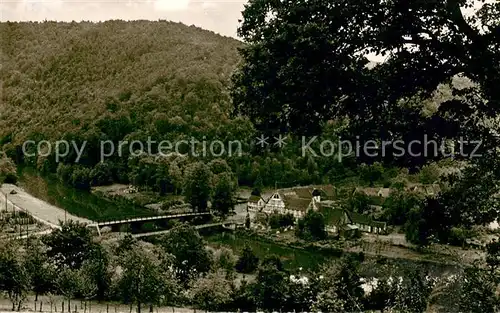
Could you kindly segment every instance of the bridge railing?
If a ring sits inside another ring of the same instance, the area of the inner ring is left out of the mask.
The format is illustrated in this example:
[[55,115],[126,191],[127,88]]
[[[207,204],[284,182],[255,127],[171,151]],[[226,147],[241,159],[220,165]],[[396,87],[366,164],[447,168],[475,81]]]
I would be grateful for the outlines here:
[[211,211],[207,212],[199,212],[187,213],[173,214],[156,216],[144,217],[140,217],[125,219],[108,221],[104,221],[90,224],[86,225],[89,227],[103,226],[121,224],[125,224],[129,223],[156,220],[169,219],[178,217],[201,216],[207,215],[211,215]]

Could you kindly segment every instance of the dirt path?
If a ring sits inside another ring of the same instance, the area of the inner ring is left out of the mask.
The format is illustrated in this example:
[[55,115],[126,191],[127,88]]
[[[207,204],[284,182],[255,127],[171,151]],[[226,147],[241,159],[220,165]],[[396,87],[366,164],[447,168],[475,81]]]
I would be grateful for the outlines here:
[[[3,184],[0,188],[0,205],[2,209],[5,209],[5,198],[7,194],[7,210],[12,210],[14,205],[22,210],[26,210],[39,221],[53,228],[59,226],[59,221],[72,220],[84,223],[93,223],[90,220],[78,217],[64,212],[66,211],[37,198],[29,194],[21,188],[17,186],[9,184]],[[9,194],[13,189],[16,193],[14,194]]]

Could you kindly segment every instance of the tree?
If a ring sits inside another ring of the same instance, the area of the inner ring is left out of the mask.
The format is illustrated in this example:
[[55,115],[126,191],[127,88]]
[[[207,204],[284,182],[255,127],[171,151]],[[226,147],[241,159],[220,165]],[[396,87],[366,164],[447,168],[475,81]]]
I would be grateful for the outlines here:
[[61,223],[61,229],[57,229],[42,238],[42,242],[48,247],[47,253],[48,257],[55,261],[59,268],[65,267],[69,267],[73,269],[78,269],[86,259],[90,257],[95,246],[92,240],[91,230],[84,225],[69,219],[69,221],[65,223]]
[[[256,0],[250,2],[243,12],[243,21],[237,33],[247,44],[241,50],[243,62],[233,78],[232,93],[236,111],[248,115],[258,128],[277,129],[281,128],[304,133],[319,133],[324,121],[349,118],[352,126],[362,130],[362,137],[371,133],[380,139],[402,137],[409,139],[410,131],[419,136],[427,129],[430,135],[459,136],[458,130],[474,131],[484,129],[484,124],[458,128],[458,122],[474,121],[495,116],[497,111],[493,103],[498,103],[500,93],[496,90],[499,68],[489,68],[487,64],[497,64],[500,58],[497,16],[500,11],[499,5],[483,2],[481,8],[465,18],[462,10],[474,6],[474,0],[426,2],[375,1],[356,3],[345,0],[332,3],[319,0],[303,2]],[[433,108],[428,116],[421,114],[428,100],[439,84],[448,83],[459,74],[476,84],[462,90],[462,98],[447,99],[438,109]],[[366,53],[373,53],[386,57],[385,62],[369,67]]]
[[179,273],[178,274],[182,281],[187,282],[192,275],[196,275],[208,272],[212,265],[212,259],[210,254],[205,247],[205,244],[202,238],[192,226],[182,225],[172,229],[169,233],[164,236],[161,241],[166,253],[172,254],[175,258],[174,266],[178,269]]
[[224,270],[228,273],[233,272],[236,264],[236,258],[232,250],[223,247],[219,249],[215,252],[214,259],[214,265],[215,269],[220,269]]
[[248,229],[250,229],[251,223],[250,216],[248,212],[245,219],[245,227]]
[[231,177],[230,173],[221,173],[216,176],[215,181],[215,186],[213,194],[212,208],[218,211],[222,215],[228,214],[231,209],[233,209],[235,203],[234,199],[237,188],[235,183]]
[[211,272],[204,277],[192,281],[189,292],[191,300],[201,309],[214,312],[217,311],[222,312],[227,311],[227,308],[231,301],[232,287],[233,282],[227,279],[225,273],[219,270],[220,271]]
[[317,296],[312,305],[311,311],[318,312],[326,312],[339,313],[346,312],[346,303],[345,299],[340,298],[337,292],[336,286],[331,286],[324,290],[319,292]]
[[[99,293],[102,293],[102,290],[99,290],[99,285],[100,279],[99,274],[100,270],[95,261],[93,262],[88,260],[83,263],[81,268],[78,270],[79,278],[78,294],[83,297],[87,301],[93,299],[99,295]],[[102,279],[105,280],[107,275]]]
[[[499,190],[499,174],[496,155],[499,125],[495,122],[498,115],[500,68],[488,66],[500,62],[498,13],[500,9],[498,4],[465,0],[454,0],[426,2],[374,1],[359,3],[345,0],[330,2],[320,0],[306,1],[253,0],[245,7],[242,24],[237,33],[247,44],[240,50],[243,61],[233,77],[232,93],[235,112],[249,117],[260,131],[269,133],[284,132],[298,135],[319,135],[329,121],[343,121],[345,126],[339,133],[344,139],[364,143],[374,139],[377,144],[377,152],[374,157],[373,151],[359,151],[356,159],[361,163],[372,163],[376,161],[403,166],[415,171],[427,163],[448,157],[450,151],[440,148],[438,144],[453,141],[454,157],[466,161],[472,169],[474,180],[463,177],[454,183],[459,187],[451,193],[455,197],[442,196],[439,210],[446,212],[446,223],[456,226],[472,222],[480,224],[493,216],[486,205]],[[434,91],[444,86],[449,89],[450,96],[444,99],[434,99]],[[370,64],[366,56],[370,53],[385,57],[384,63]],[[466,10],[478,4],[479,8],[464,16]],[[397,141],[403,144],[387,146],[382,143]],[[447,225],[439,235],[445,235],[451,228]],[[481,141],[481,146],[471,144],[470,140]],[[431,139],[435,142],[435,146],[427,144]],[[478,192],[464,193],[465,189]],[[432,233],[439,230],[428,229]]]
[[171,291],[175,281],[169,273],[165,271],[165,267],[161,264],[162,259],[158,258],[153,252],[141,247],[127,251],[119,263],[123,271],[120,276],[118,284],[122,300],[128,303],[133,303],[137,305],[137,312],[141,313],[142,304],[147,304],[156,305],[160,303],[163,297]]
[[168,173],[174,188],[174,193],[177,194],[182,190],[182,185],[183,187],[184,183],[182,172],[177,162],[174,161],[170,163],[169,167],[169,171]]
[[355,212],[362,214],[365,212],[370,210],[370,199],[365,193],[359,192],[355,192],[349,197],[348,201],[347,206],[350,211]]
[[251,312],[256,312],[257,308],[256,304],[255,297],[256,284],[250,284],[243,278],[239,287],[235,289],[232,295],[233,302],[232,305],[233,306],[232,311]]
[[8,296],[12,304],[12,310],[20,311],[22,303],[24,302],[30,289],[30,279],[28,270],[23,260],[24,256],[21,254],[20,247],[14,242],[9,241],[1,243],[0,248],[0,291],[4,291]]
[[94,186],[108,185],[112,183],[112,178],[113,178],[111,165],[107,162],[100,162],[90,171],[90,175],[91,185]]
[[212,188],[211,184],[212,180],[212,174],[209,169],[203,162],[197,162],[190,165],[186,170],[186,175],[184,189],[184,195],[186,199],[194,208],[200,212],[206,211],[207,207],[207,203],[210,197]]
[[46,247],[37,239],[34,240],[30,239],[26,255],[25,266],[30,278],[30,284],[35,295],[35,301],[38,301],[38,296],[49,293],[55,289],[54,283],[56,274],[56,269],[50,261],[47,255]]
[[120,256],[129,250],[134,249],[137,247],[138,243],[137,239],[135,239],[130,233],[126,233],[124,237],[119,240],[117,245],[114,247],[114,251],[115,255]]
[[81,289],[81,273],[79,269],[75,269],[68,267],[63,267],[58,273],[56,283],[57,289],[59,294],[63,296],[67,302],[68,308],[68,312],[71,312],[71,301],[78,293]]
[[432,184],[439,180],[440,176],[440,168],[435,164],[431,164],[423,166],[419,173],[419,178],[421,183],[424,184]]
[[366,301],[366,305],[367,309],[378,310],[383,312],[387,309],[392,308],[395,301],[396,289],[392,283],[393,279],[388,278],[390,277],[382,277],[377,279],[377,283],[375,288],[371,291],[367,297]]
[[381,180],[384,174],[384,169],[382,165],[378,162],[373,163],[375,164],[369,165],[363,164],[359,167],[360,177],[363,181],[368,183],[371,186],[373,186],[375,182]]
[[306,213],[305,217],[299,220],[296,232],[299,237],[310,240],[322,240],[326,238],[327,234],[325,228],[325,223],[324,216],[319,212],[313,210],[310,210]]
[[384,210],[383,214],[388,223],[394,225],[404,225],[408,219],[408,215],[411,209],[415,209],[416,210],[423,205],[423,198],[419,194],[407,192],[403,190],[396,190],[391,192],[388,198],[384,200],[383,206]]
[[18,178],[17,176],[16,167],[13,161],[9,158],[7,156],[3,151],[0,151],[0,183],[7,183],[14,184],[16,183]]
[[403,280],[397,287],[394,308],[397,311],[412,313],[420,313],[426,311],[428,302],[430,296],[435,282],[431,277],[426,275],[417,269],[413,268],[404,270]]
[[264,259],[258,270],[256,284],[256,303],[259,308],[268,311],[277,311],[283,307],[286,303],[288,291],[288,274],[284,270],[280,260],[277,257],[271,256]]
[[109,294],[111,287],[111,281],[112,273],[110,267],[110,257],[103,246],[96,244],[89,257],[82,265],[82,277],[85,277],[82,288],[83,286],[86,290],[85,294],[87,299],[96,298],[99,300],[104,300]]
[[217,175],[227,173],[231,173],[231,169],[225,160],[221,159],[215,159],[211,161],[210,161],[208,165],[209,168],[211,172],[215,175]]
[[253,251],[249,245],[245,245],[242,251],[242,253],[236,264],[236,268],[238,272],[243,273],[251,273],[255,271],[258,267],[259,262],[259,258],[255,255]]
[[342,307],[345,312],[354,312],[361,311],[362,305],[363,289],[361,288],[361,284],[359,272],[359,262],[351,256],[342,258],[338,263],[325,264],[320,271],[324,277],[324,278],[320,280],[317,293],[318,293],[317,306],[322,306],[326,308],[332,308],[337,302],[341,309]]
[[262,175],[258,174],[256,179],[254,183],[253,184],[252,195],[261,196],[261,192],[264,187],[263,181],[261,176]]
[[500,264],[500,241],[493,239],[493,241],[487,244],[486,247],[486,263],[489,267],[492,273],[495,273],[498,268],[499,268]]

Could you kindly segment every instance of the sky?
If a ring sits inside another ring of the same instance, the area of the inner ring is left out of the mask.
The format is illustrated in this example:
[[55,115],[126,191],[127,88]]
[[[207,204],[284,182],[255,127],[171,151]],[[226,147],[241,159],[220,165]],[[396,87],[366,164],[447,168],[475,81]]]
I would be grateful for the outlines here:
[[41,21],[46,20],[66,21],[70,22],[74,20],[78,22],[83,20],[100,21],[113,19],[132,20],[142,19],[153,20],[163,19],[201,27],[226,36],[236,37],[236,29],[246,0],[0,0],[0,21]]
[[[0,21],[41,21],[45,20],[66,21],[103,21],[112,19],[133,20],[143,19],[148,20],[156,20],[160,19],[181,22],[187,25],[195,25],[226,36],[237,37],[236,32],[244,5],[248,0],[0,0]],[[383,61],[381,57],[371,55],[367,56],[371,61]],[[478,6],[480,1],[476,1]],[[486,0],[490,2],[495,0]]]

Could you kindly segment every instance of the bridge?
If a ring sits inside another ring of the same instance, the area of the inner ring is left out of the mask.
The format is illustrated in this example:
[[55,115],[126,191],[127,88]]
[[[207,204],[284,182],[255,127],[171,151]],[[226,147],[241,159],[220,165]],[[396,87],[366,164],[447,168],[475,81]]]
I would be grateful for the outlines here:
[[[214,227],[221,227],[225,229],[231,230],[235,230],[238,226],[244,226],[244,223],[226,222],[220,222],[216,223],[212,223],[199,225],[194,226],[194,228],[198,230],[203,229]],[[134,238],[137,238],[154,236],[163,235],[168,233],[172,230],[168,229],[170,230],[164,230],[144,233],[134,234],[130,235]],[[105,240],[107,242],[114,242],[120,240],[120,238],[113,237]]]
[[140,225],[148,222],[165,221],[170,219],[195,217],[202,216],[210,216],[213,214],[210,212],[198,212],[194,213],[183,213],[166,215],[146,217],[142,217],[126,219],[107,221],[92,223],[85,225],[90,228],[96,228],[100,237],[100,228],[103,227],[110,226],[114,228],[123,225],[129,224],[136,225]]

